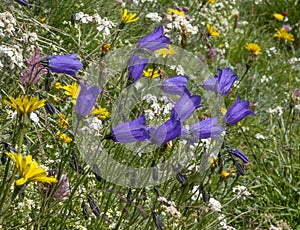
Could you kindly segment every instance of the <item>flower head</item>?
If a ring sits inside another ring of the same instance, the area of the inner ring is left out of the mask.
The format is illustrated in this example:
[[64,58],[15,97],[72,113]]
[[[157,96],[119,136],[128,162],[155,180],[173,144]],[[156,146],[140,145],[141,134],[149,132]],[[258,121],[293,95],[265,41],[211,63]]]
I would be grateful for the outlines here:
[[232,147],[229,151],[231,154],[241,159],[244,163],[248,163],[249,161],[249,160],[242,152],[237,149],[233,148]]
[[75,75],[77,71],[81,69],[83,65],[81,61],[77,58],[77,54],[66,54],[68,55],[63,55],[47,56],[47,57],[43,59],[41,63],[46,67],[49,68],[50,71],[58,73],[63,73],[71,75]]
[[208,34],[211,36],[220,37],[220,35],[214,27],[209,24],[206,24],[207,30],[208,30]]
[[175,14],[184,18],[186,18],[186,16],[184,12],[182,11],[180,11],[176,9],[169,8],[167,12],[167,13],[171,15]]
[[16,2],[23,6],[28,6],[28,1],[26,0],[15,0]]
[[32,97],[28,98],[27,94],[26,96],[14,98],[13,97],[9,97],[9,98],[11,102],[8,101],[4,99],[4,101],[3,102],[16,110],[19,116],[22,116],[23,114],[27,114],[28,116],[29,117],[31,113],[32,112],[44,106],[46,101],[45,99],[41,99],[41,100],[37,97]]
[[139,20],[139,17],[136,17],[136,13],[132,14],[128,14],[128,10],[126,9],[124,9],[124,13],[122,9],[121,8],[121,11],[122,23],[126,24],[128,23],[135,22]]
[[146,77],[152,78],[156,78],[160,76],[159,72],[157,71],[159,70],[155,70],[151,68],[147,68],[149,69],[143,71],[143,75]]
[[250,115],[254,114],[254,112],[250,110],[250,105],[249,101],[243,100],[240,99],[240,96],[238,96],[236,101],[235,102],[228,110],[224,116],[225,121],[228,126],[231,126],[236,124],[244,118]]
[[161,55],[162,55],[163,58],[165,58],[169,55],[175,54],[176,52],[175,48],[171,45],[170,44],[166,45],[168,46],[168,48],[164,48],[156,50],[155,52]]
[[256,56],[260,55],[261,53],[261,49],[259,45],[255,43],[247,43],[245,47],[249,52]]
[[275,13],[273,14],[274,18],[276,18],[278,20],[282,21],[284,18],[285,17],[281,14]]
[[64,94],[68,96],[71,96],[72,97],[72,101],[70,101],[74,104],[76,104],[76,101],[78,97],[80,90],[80,84],[79,86],[76,82],[72,82],[71,86],[70,84],[63,86],[62,86],[59,84],[58,83],[56,88],[59,88],[64,89]]
[[160,49],[165,48],[169,49],[168,48],[167,44],[170,42],[170,38],[169,38],[166,36],[164,36],[164,31],[163,26],[158,26],[160,27],[155,28],[153,32],[150,34],[142,38],[138,43],[137,47],[142,49],[146,49],[153,52]]
[[97,98],[101,91],[98,86],[93,86],[87,87],[84,83],[80,82],[81,89],[76,102],[75,112],[78,120],[80,120],[82,119],[91,112],[92,109],[95,104]]
[[293,34],[287,32],[285,28],[286,27],[282,27],[280,30],[276,29],[274,29],[278,32],[275,34],[274,33],[274,37],[278,37],[279,40],[283,40],[287,41],[292,42],[294,41],[294,37]]
[[98,107],[96,108],[94,108],[91,113],[94,115],[96,115],[99,120],[103,120],[107,118],[109,116],[109,112],[105,109],[107,108]]
[[162,83],[162,87],[163,91],[169,94],[181,95],[185,94],[189,94],[188,90],[186,86],[187,82],[188,82],[188,78],[184,76],[179,76],[181,75],[173,77],[167,79]]
[[47,72],[47,71],[42,64],[39,63],[40,59],[40,52],[39,50],[35,50],[35,54],[34,55],[29,57],[27,61],[28,65],[28,69],[22,72],[22,82],[26,84],[30,82],[32,83],[36,83],[40,80],[41,76],[41,74],[46,74]]
[[210,78],[204,81],[203,83],[203,87],[205,90],[212,91],[219,93],[223,96],[229,93],[230,90],[237,77],[238,76],[232,73],[232,69],[228,67],[229,68],[222,69],[218,69],[219,74],[215,76],[213,77],[215,78]]
[[72,140],[72,139],[68,137],[65,133],[61,133],[59,130],[56,134],[57,138],[61,141],[66,143],[70,143]]
[[39,167],[37,162],[32,160],[32,156],[31,155],[25,156],[27,157],[22,157],[22,155],[18,153],[13,153],[7,152],[6,154],[14,161],[21,178],[16,181],[16,186],[20,186],[26,183],[33,182],[41,182],[50,183],[57,182],[57,179],[53,177],[48,177],[47,173],[46,172],[43,168]]
[[128,77],[132,82],[136,82],[142,75],[145,68],[148,64],[150,60],[148,58],[144,58],[137,55],[133,54],[130,58],[128,70]]
[[147,141],[151,138],[149,134],[148,129],[146,126],[146,120],[144,115],[140,115],[137,119],[127,122],[118,125],[113,128],[112,133],[112,138],[115,142],[126,143],[141,141]]

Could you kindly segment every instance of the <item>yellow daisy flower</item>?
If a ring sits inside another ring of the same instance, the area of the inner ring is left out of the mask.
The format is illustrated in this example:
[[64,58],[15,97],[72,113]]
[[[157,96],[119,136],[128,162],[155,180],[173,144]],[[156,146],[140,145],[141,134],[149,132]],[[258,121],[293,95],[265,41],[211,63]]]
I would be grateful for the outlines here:
[[71,96],[72,97],[72,101],[70,101],[74,104],[76,104],[76,101],[80,91],[80,85],[79,85],[75,82],[73,82],[70,86],[70,84],[63,86],[59,87],[65,90],[64,94],[68,96]]
[[136,13],[132,14],[128,14],[128,10],[126,9],[124,9],[124,13],[122,9],[121,8],[121,13],[122,23],[126,24],[128,23],[135,22],[139,20],[139,17],[136,17]]
[[283,40],[287,41],[292,42],[294,41],[294,37],[293,34],[290,33],[289,34],[283,26],[280,30],[276,29],[274,29],[278,32],[275,34],[274,33],[274,37],[278,37],[279,40]]
[[9,98],[11,102],[10,102],[5,99],[2,101],[6,104],[15,109],[20,116],[24,114],[27,114],[29,118],[30,113],[45,105],[46,100],[45,99],[41,99],[41,100],[37,97],[32,97],[28,98],[27,96],[21,96],[23,97],[12,98],[14,97],[9,97]]
[[69,143],[73,140],[71,138],[67,137],[67,136],[65,133],[61,133],[59,130],[56,134],[57,138],[66,143]]
[[208,3],[214,4],[215,2],[215,0],[207,0],[207,2],[210,2]]
[[171,15],[174,14],[175,14],[182,17],[186,18],[186,16],[184,12],[182,11],[180,11],[176,9],[169,8],[167,12],[167,13]]
[[96,115],[99,120],[103,120],[107,118],[109,116],[109,112],[105,109],[107,108],[97,107],[99,108],[94,108],[91,113],[95,115]]
[[209,35],[211,36],[220,37],[220,35],[216,30],[214,27],[209,24],[206,24],[206,26],[208,30]]
[[67,119],[66,115],[62,114],[58,115],[60,116],[59,127],[63,129],[66,129],[68,126],[68,117]]
[[25,156],[27,157],[22,157],[22,155],[18,153],[14,153],[6,152],[7,155],[14,161],[21,178],[16,181],[16,186],[20,186],[26,183],[33,182],[39,182],[52,183],[57,182],[57,179],[53,177],[48,177],[46,172],[43,168],[39,167],[37,162],[32,160],[32,156],[31,155]]
[[169,55],[177,53],[176,52],[175,48],[171,45],[168,44],[168,49],[166,48],[159,49],[155,51],[156,53],[161,54],[163,58],[165,58]]
[[256,55],[256,56],[261,54],[261,49],[259,45],[255,43],[247,43],[245,47],[248,51],[254,55]]
[[282,21],[284,18],[285,17],[281,14],[275,13],[272,15],[278,20]]
[[230,172],[223,171],[221,172],[221,176],[224,180],[225,179],[231,174]]
[[157,71],[159,70],[153,70],[152,68],[148,68],[148,69],[143,71],[143,75],[146,77],[152,78],[156,78],[160,76],[159,72]]

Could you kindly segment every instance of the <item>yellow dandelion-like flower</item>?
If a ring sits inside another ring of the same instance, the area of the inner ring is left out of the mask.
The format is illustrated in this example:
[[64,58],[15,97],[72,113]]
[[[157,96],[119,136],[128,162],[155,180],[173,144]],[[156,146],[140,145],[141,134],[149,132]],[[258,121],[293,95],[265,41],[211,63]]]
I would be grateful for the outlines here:
[[110,51],[111,47],[111,45],[107,43],[104,43],[102,46],[102,52],[106,53]]
[[274,29],[278,32],[275,34],[274,33],[274,37],[278,37],[279,40],[283,40],[287,41],[292,42],[294,41],[294,37],[293,34],[290,33],[289,34],[283,26],[280,30],[276,29]]
[[284,18],[285,17],[281,14],[275,13],[272,15],[278,20],[282,21]]
[[221,176],[224,180],[225,179],[231,174],[230,172],[223,171],[221,172]]
[[107,118],[108,116],[109,118],[109,112],[105,109],[107,108],[97,107],[99,108],[94,108],[91,113],[94,115],[96,115],[99,120],[103,120]]
[[10,101],[10,102],[5,99],[2,101],[6,104],[15,109],[20,116],[24,114],[27,114],[29,118],[30,113],[45,105],[46,100],[45,99],[41,99],[41,100],[37,97],[32,97],[28,98],[27,96],[22,96],[24,97],[16,97],[18,98],[9,97]]
[[248,51],[254,55],[256,55],[256,56],[261,54],[261,49],[259,45],[255,43],[247,43],[245,47]]
[[69,143],[73,140],[71,138],[67,137],[67,136],[65,133],[61,133],[59,130],[56,134],[57,138],[66,143]]
[[135,22],[139,20],[139,17],[136,17],[136,13],[132,14],[128,14],[128,10],[126,9],[124,9],[124,13],[122,9],[121,8],[121,13],[122,23],[126,24],[128,23]]
[[73,82],[70,86],[70,84],[60,87],[65,90],[64,94],[68,96],[71,96],[72,97],[72,101],[70,101],[74,104],[76,104],[76,101],[80,91],[80,85],[79,85],[75,82]]
[[214,4],[215,2],[215,0],[207,0],[207,2],[210,2],[208,3]]
[[169,8],[167,12],[167,13],[171,15],[175,14],[182,17],[186,18],[186,16],[184,12],[182,11],[180,11],[176,9]]
[[157,53],[161,55],[162,55],[163,58],[165,58],[169,55],[175,54],[176,52],[175,48],[171,45],[168,44],[168,49],[166,48],[159,49],[155,51]]
[[58,89],[62,88],[62,86],[60,82],[56,82],[55,84],[55,88]]
[[39,22],[42,23],[44,23],[46,21],[46,17],[41,17],[43,18],[39,18]]
[[226,108],[221,108],[221,112],[223,116],[226,114],[227,110]]
[[218,157],[213,157],[215,158],[208,158],[209,163],[211,164],[211,168],[216,168],[218,165]]
[[216,30],[214,27],[209,24],[206,24],[206,26],[208,30],[209,35],[211,36],[220,37],[220,35]]
[[58,115],[60,116],[59,127],[63,129],[66,129],[68,126],[68,117],[67,119],[66,115],[62,114]]
[[156,78],[160,76],[159,72],[157,71],[159,70],[153,70],[152,68],[148,68],[148,69],[143,71],[143,75],[146,77],[152,78]]
[[18,153],[14,153],[6,152],[7,155],[14,161],[21,178],[16,181],[16,186],[20,186],[26,183],[33,182],[39,182],[52,183],[57,182],[57,179],[53,177],[49,177],[46,172],[43,168],[39,167],[37,162],[33,160],[31,155],[28,155],[25,157]]

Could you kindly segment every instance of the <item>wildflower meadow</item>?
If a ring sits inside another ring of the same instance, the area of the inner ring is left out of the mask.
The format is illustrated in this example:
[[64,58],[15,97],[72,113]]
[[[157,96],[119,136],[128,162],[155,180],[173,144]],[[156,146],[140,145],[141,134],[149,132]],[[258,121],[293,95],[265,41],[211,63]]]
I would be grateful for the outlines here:
[[156,0],[2,0],[0,10],[0,230],[88,229],[237,229],[300,230],[300,3],[296,0],[180,0],[174,1]]

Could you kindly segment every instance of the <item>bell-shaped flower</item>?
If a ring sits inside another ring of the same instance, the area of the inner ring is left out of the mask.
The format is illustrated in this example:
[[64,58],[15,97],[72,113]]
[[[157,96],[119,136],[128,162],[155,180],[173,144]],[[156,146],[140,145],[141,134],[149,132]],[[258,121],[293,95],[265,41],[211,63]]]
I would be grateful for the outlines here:
[[254,114],[254,112],[250,110],[250,105],[249,101],[240,99],[240,96],[238,96],[236,101],[235,102],[228,110],[224,116],[224,120],[225,120],[227,126],[231,126],[236,124],[240,121],[247,116]]
[[112,130],[112,139],[116,142],[123,143],[127,143],[141,141],[148,141],[150,140],[150,136],[148,131],[148,127],[146,125],[146,120],[144,115],[140,115],[137,119],[117,125]]
[[151,137],[151,143],[156,145],[157,146],[163,145],[164,144],[180,136],[181,136],[181,124],[180,120],[176,119],[177,118],[173,116],[172,118],[168,120],[160,126],[158,128],[150,127],[149,130]]
[[81,88],[76,102],[75,112],[78,120],[80,120],[82,119],[91,112],[92,109],[95,104],[97,98],[101,91],[98,86],[92,86],[88,87],[81,82],[80,83]]
[[148,58],[144,58],[134,54],[134,55],[131,56],[130,59],[128,70],[128,77],[132,82],[136,82],[142,75],[145,68],[148,64],[150,60]]
[[28,1],[26,0],[15,0],[16,2],[23,6],[28,6]]
[[184,76],[179,76],[181,75],[166,79],[162,84],[162,87],[163,91],[169,94],[181,95],[185,94],[189,94],[189,92],[186,86],[187,82],[188,82],[188,78]]
[[137,47],[143,49],[154,52],[155,51],[164,48],[169,49],[167,45],[170,41],[170,40],[171,39],[166,36],[164,36],[164,31],[163,26],[158,26],[160,27],[155,28],[153,32],[150,34],[142,38],[138,43]]
[[75,75],[77,71],[81,69],[83,65],[81,61],[77,58],[77,54],[68,54],[66,55],[62,55],[48,56],[41,61],[41,63],[51,71],[54,72],[59,73],[63,73],[71,75]]
[[244,163],[248,163],[249,161],[249,160],[242,152],[237,149],[233,148],[232,147],[229,151],[231,154],[241,159]]
[[216,140],[220,134],[224,131],[224,130],[225,129],[218,125],[218,117],[216,116],[212,118],[207,118],[191,126],[189,130],[192,136],[199,138],[197,139],[202,139],[211,138]]
[[232,86],[237,78],[237,75],[236,75],[232,73],[232,70],[229,66],[228,68],[222,69],[218,69],[219,74],[214,76],[214,78],[210,78],[204,81],[203,83],[203,87],[204,89],[209,91],[213,91],[222,95],[223,96],[229,93],[230,90]]
[[200,107],[201,97],[200,95],[197,95],[183,94],[177,101],[174,106],[172,110],[172,116],[174,116],[174,115],[182,122],[183,122],[189,118],[196,109]]

